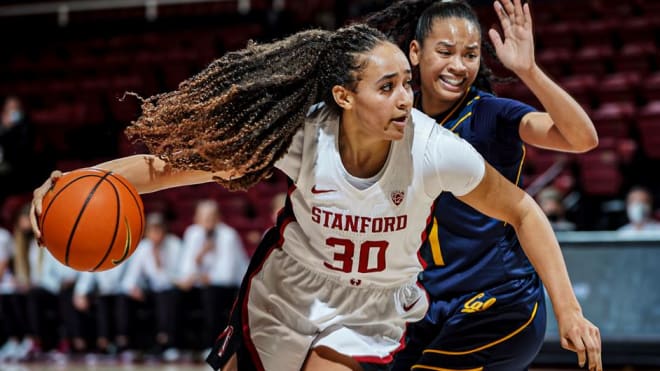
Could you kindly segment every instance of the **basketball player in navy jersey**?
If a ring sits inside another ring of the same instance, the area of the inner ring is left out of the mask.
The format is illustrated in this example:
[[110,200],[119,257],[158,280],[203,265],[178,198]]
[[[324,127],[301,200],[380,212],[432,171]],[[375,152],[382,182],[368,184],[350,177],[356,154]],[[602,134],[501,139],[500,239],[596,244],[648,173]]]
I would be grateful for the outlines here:
[[[128,130],[143,141],[154,155],[138,155],[110,161],[98,166],[124,175],[142,193],[178,186],[215,181],[233,189],[243,189],[266,177],[275,166],[290,178],[289,196],[275,228],[269,231],[253,256],[228,327],[222,332],[207,360],[215,369],[232,370],[388,370],[394,352],[401,348],[406,323],[421,320],[428,309],[426,296],[416,282],[422,267],[418,254],[432,203],[442,191],[451,192],[471,206],[512,224],[531,255],[544,261],[558,278],[553,289],[572,290],[551,226],[534,200],[491,168],[471,146],[413,107],[412,70],[403,52],[380,32],[364,25],[355,25],[332,32],[315,30],[302,32],[271,44],[255,45],[222,57],[198,75],[181,83],[178,90],[145,99],[142,114]],[[59,173],[34,192],[33,207],[38,215],[41,210],[41,199]],[[587,319],[576,316],[572,320],[589,327]],[[588,338],[584,331],[575,335]],[[33,218],[35,233],[40,234]]]
[[[579,364],[583,366],[588,358],[590,369],[601,369],[598,329],[592,327],[594,342],[576,335],[578,323],[571,320],[574,316],[582,316],[580,307],[572,291],[561,292],[553,289],[556,275],[545,268],[546,262],[526,256],[512,225],[482,214],[449,193],[444,193],[436,200],[433,217],[427,227],[428,237],[420,252],[426,268],[419,279],[431,298],[430,309],[423,321],[408,327],[408,345],[396,358],[394,370],[433,369],[507,371],[526,370],[536,356],[543,342],[546,324],[546,308],[540,275],[546,284],[558,320],[562,346],[578,353]],[[526,143],[540,147],[572,152],[582,152],[595,147],[598,141],[594,126],[580,105],[544,74],[535,63],[531,18],[528,5],[516,0],[495,1],[494,6],[501,23],[504,39],[493,29],[488,32],[500,61],[520,78],[534,93],[548,112],[538,112],[532,107],[517,101],[495,97],[490,86],[490,72],[483,63],[481,29],[476,14],[464,1],[404,0],[368,17],[367,23],[379,28],[396,39],[411,40],[409,57],[413,66],[419,69],[420,87],[414,106],[432,117],[441,125],[471,143],[495,169],[519,187]]]

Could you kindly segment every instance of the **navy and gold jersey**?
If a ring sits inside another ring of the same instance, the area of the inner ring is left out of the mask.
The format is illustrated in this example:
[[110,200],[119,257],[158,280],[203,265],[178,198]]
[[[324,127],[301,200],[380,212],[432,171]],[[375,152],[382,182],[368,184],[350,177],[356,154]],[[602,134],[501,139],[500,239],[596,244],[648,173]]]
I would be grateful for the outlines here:
[[[420,280],[431,297],[436,300],[485,289],[534,272],[521,247],[513,228],[503,222],[486,216],[455,198],[452,194],[444,192],[435,200],[433,215],[427,228],[427,238],[419,253],[425,265],[425,271],[420,274]],[[435,118],[438,123],[469,142],[491,165],[512,182],[521,186],[521,172],[525,155],[525,149],[518,132],[520,121],[524,115],[536,109],[518,101],[502,98],[472,88],[450,112]]]

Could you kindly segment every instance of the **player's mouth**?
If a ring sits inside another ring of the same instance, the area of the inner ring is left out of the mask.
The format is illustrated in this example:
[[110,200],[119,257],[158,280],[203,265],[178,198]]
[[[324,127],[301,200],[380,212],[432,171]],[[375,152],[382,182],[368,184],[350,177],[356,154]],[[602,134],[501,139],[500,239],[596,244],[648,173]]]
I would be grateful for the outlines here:
[[448,76],[444,75],[439,77],[439,81],[440,81],[444,89],[451,91],[459,92],[463,92],[465,82],[467,81],[467,77],[462,77]]
[[395,126],[399,128],[403,128],[407,125],[409,117],[409,115],[407,114],[393,118],[391,121]]

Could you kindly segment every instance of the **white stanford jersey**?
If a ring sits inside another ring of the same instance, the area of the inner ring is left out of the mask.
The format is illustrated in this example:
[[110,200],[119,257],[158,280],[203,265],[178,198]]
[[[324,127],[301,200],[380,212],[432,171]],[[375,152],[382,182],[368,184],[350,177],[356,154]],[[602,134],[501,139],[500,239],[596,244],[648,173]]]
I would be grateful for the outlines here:
[[413,123],[406,127],[404,139],[393,142],[384,170],[374,184],[362,190],[355,187],[348,181],[338,150],[338,119],[322,107],[311,114],[302,130],[296,135],[287,155],[276,165],[294,181],[296,187],[290,195],[294,214],[284,230],[282,248],[287,254],[310,270],[336,277],[346,284],[357,286],[372,285],[392,287],[410,283],[422,268],[417,256],[433,202],[442,191],[449,191],[458,196],[468,193],[481,181],[484,173],[484,162],[481,156],[466,142],[440,126],[432,119],[417,110],[413,110]]

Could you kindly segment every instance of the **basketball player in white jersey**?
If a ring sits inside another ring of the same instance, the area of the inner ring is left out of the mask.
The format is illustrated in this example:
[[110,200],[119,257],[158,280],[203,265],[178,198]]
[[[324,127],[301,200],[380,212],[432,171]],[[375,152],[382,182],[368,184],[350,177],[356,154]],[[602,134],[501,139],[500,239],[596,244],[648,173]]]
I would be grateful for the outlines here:
[[[267,176],[275,165],[290,177],[289,195],[276,227],[270,230],[253,256],[228,326],[220,336],[207,360],[216,370],[386,370],[394,352],[402,347],[406,322],[420,320],[427,310],[426,297],[415,283],[422,268],[417,253],[433,201],[441,191],[449,191],[474,208],[514,225],[523,245],[530,245],[531,259],[547,260],[555,272],[566,272],[562,260],[548,254],[547,244],[557,244],[548,221],[533,200],[487,165],[473,148],[419,112],[412,110],[411,69],[404,54],[379,31],[358,24],[335,31],[304,31],[272,44],[254,45],[217,60],[203,72],[181,84],[179,90],[146,99],[142,115],[127,132],[147,144],[154,155],[140,155],[114,160],[97,166],[124,175],[142,193],[214,180],[232,189],[242,189]],[[37,216],[41,211],[41,198],[60,173],[56,172],[35,193],[33,204]],[[569,282],[561,282],[566,290],[571,290]]]

